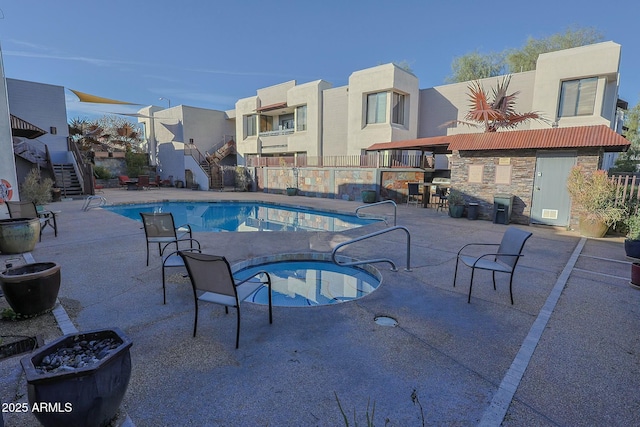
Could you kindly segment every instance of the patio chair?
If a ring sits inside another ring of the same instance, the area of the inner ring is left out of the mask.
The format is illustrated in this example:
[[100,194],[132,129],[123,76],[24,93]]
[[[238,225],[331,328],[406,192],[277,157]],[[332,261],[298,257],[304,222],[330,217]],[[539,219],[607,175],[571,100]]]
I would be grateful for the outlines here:
[[126,175],[119,175],[118,178],[118,182],[120,187],[127,187],[129,182],[131,182],[131,179]]
[[30,201],[6,201],[6,203],[9,213],[10,218],[38,218],[40,221],[40,232],[39,239],[41,242],[42,232],[47,225],[54,229],[54,236],[57,237],[57,226],[56,213],[48,210],[38,210],[34,202]]
[[417,208],[422,201],[422,194],[420,191],[420,183],[410,183],[412,182],[408,183],[408,190],[407,205],[412,204],[410,203],[415,203],[415,204]]
[[[185,268],[184,259],[178,254],[177,250],[168,254],[163,257],[162,270],[162,276],[163,298],[163,304],[166,304],[166,270],[170,268]],[[197,244],[197,248],[183,249],[183,251],[191,251],[201,253],[201,249],[200,244],[197,240],[193,239],[193,241]]]
[[139,175],[137,185],[138,189],[142,189],[142,190],[150,188],[149,175]]
[[[533,234],[513,227],[509,227],[504,234],[501,243],[497,244],[487,243],[471,243],[464,246],[458,251],[454,276],[453,286],[455,287],[457,275],[458,265],[460,261],[472,269],[468,297],[468,304],[470,301],[475,269],[487,270],[492,272],[493,286],[496,290],[495,273],[498,272],[508,273],[510,276],[509,288],[511,301],[513,305],[513,295],[512,290],[513,274],[518,261],[522,255],[523,248],[528,238]],[[479,255],[462,255],[464,249],[474,246],[499,246],[496,252]]]
[[146,247],[147,252],[146,265],[149,266],[149,245],[157,243],[160,256],[162,256],[166,248],[170,245],[175,244],[177,251],[180,242],[190,242],[190,248],[193,248],[193,240],[192,230],[189,224],[182,225],[178,227],[175,227],[174,219],[172,213],[148,213],[140,212],[141,216],[147,244]]
[[[240,326],[240,303],[265,284],[262,280],[265,276],[268,289],[269,323],[272,324],[272,313],[271,276],[264,270],[244,280],[235,281],[229,264],[225,257],[207,254],[184,251],[177,252],[183,259],[192,284],[195,306],[195,314],[193,336],[196,337],[198,314],[198,301],[205,301],[225,306],[225,312],[228,313],[228,307],[235,307],[237,311],[236,350],[239,346]],[[261,280],[256,280],[256,275],[261,275]]]
[[438,202],[437,211],[439,211],[445,209],[448,205],[448,188],[444,187],[436,187],[436,193],[438,197]]

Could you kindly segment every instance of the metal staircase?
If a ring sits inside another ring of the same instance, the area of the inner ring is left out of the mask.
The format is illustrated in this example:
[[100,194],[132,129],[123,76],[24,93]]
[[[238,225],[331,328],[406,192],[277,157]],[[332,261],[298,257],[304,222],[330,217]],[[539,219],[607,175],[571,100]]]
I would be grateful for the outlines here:
[[79,180],[73,165],[74,164],[52,164],[53,168],[56,186],[61,189],[62,197],[82,195],[83,191]]

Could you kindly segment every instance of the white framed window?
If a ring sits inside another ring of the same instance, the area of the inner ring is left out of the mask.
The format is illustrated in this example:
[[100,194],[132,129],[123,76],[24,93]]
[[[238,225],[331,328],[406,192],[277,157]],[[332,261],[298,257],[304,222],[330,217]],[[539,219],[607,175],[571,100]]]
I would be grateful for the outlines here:
[[296,108],[296,131],[306,131],[307,129],[307,105],[303,105]]
[[244,115],[243,118],[244,137],[255,136],[256,136],[256,115]]
[[595,77],[581,79],[562,82],[558,115],[560,117],[566,117],[586,115],[592,115],[594,111],[598,77]]
[[380,92],[376,93],[372,93],[367,95],[366,122],[366,124],[385,123],[386,120],[387,92]]
[[406,95],[394,92],[393,91],[392,96],[391,115],[392,123],[395,124],[405,125],[405,107]]

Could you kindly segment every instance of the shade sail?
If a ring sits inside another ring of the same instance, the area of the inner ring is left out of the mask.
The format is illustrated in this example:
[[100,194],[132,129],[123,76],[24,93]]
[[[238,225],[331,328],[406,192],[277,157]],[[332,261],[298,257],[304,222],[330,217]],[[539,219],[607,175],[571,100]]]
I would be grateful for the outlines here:
[[142,105],[139,104],[111,99],[85,93],[76,90],[68,89],[72,92],[79,98],[80,102],[94,103],[109,104],[136,105]]

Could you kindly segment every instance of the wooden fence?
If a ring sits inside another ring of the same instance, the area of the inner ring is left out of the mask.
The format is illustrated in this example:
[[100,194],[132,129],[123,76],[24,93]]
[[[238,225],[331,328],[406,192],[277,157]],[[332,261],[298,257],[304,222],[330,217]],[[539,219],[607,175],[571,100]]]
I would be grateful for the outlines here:
[[637,202],[640,198],[640,178],[634,175],[614,175],[610,177],[612,181],[616,186],[616,202],[621,205]]

